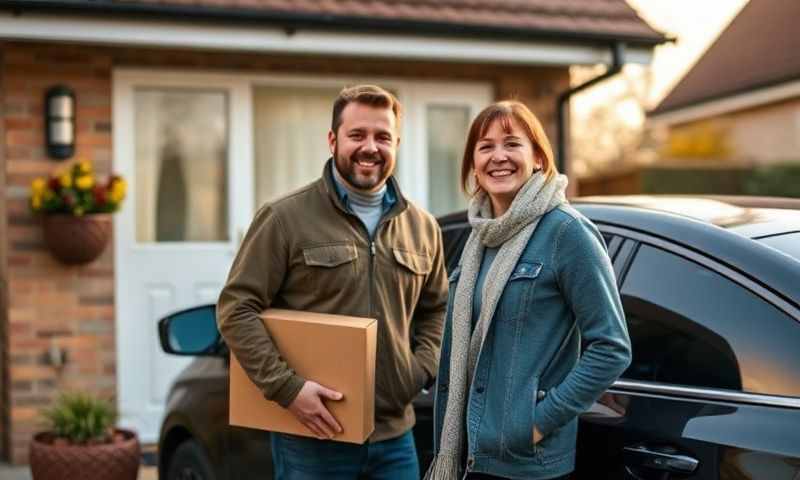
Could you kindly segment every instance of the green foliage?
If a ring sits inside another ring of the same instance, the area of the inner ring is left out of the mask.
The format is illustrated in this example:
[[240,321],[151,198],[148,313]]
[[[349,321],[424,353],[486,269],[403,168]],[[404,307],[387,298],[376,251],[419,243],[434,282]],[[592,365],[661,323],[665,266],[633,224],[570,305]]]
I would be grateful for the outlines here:
[[75,392],[73,393],[63,393],[52,407],[44,410],[42,414],[50,430],[58,437],[64,438],[73,443],[80,444],[92,442],[102,442],[108,439],[111,429],[116,422],[117,414],[110,402],[97,398],[87,393]]
[[705,194],[738,195],[743,194],[742,184],[750,173],[749,169],[739,168],[713,168],[693,166],[681,167],[646,167],[642,172],[642,193],[657,194]]
[[654,166],[644,168],[641,172],[642,192],[652,194],[706,194],[772,196],[800,198],[800,161],[752,168],[744,167],[711,168],[699,166],[674,167]]
[[750,195],[765,195],[791,197],[800,198],[800,163],[795,162],[755,168],[745,181],[744,186],[745,192]]

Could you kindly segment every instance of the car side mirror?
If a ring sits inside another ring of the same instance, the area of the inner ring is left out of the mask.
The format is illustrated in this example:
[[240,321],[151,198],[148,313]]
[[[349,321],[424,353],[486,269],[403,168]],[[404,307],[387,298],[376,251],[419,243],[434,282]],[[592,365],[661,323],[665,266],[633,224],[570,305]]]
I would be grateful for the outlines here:
[[214,304],[196,307],[171,314],[163,318],[158,322],[159,336],[162,349],[168,354],[199,356],[223,356],[224,345],[216,323],[216,308]]

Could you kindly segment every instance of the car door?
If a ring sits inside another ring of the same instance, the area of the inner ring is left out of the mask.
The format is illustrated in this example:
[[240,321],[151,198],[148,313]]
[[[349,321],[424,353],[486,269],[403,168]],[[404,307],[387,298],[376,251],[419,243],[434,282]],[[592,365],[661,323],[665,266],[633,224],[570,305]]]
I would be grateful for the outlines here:
[[613,260],[633,347],[633,362],[617,383],[580,419],[576,479],[612,479],[661,480],[684,478],[703,480],[776,479],[795,480],[800,474],[800,358],[800,315],[793,307],[775,301],[769,289],[700,254],[645,235],[606,229],[607,240],[616,242]]

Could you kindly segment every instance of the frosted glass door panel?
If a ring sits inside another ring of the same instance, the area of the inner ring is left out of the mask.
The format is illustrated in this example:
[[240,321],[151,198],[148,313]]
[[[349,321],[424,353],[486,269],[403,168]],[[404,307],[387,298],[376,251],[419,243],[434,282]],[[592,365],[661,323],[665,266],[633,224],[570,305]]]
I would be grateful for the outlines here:
[[229,240],[228,174],[227,169],[228,145],[228,99],[224,92],[182,90],[174,89],[136,89],[135,98],[136,239],[138,243],[167,242],[224,242]]
[[301,88],[265,86],[254,88],[255,191],[257,208],[265,203],[305,185],[318,178],[321,174],[324,163],[330,156],[326,133],[330,130],[332,105],[339,92],[339,88]]
[[451,105],[429,105],[426,110],[427,136],[427,147],[429,171],[429,209],[435,215],[440,215],[466,208],[467,202],[465,197],[460,188],[460,176],[463,151],[470,119],[470,110],[469,106]]

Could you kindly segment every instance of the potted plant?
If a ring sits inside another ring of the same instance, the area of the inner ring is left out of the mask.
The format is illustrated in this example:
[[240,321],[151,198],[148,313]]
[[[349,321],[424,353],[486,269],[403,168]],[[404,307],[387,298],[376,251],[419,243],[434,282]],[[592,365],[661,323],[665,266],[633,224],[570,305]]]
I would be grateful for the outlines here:
[[104,250],[111,235],[111,221],[110,214],[118,210],[126,194],[126,182],[118,176],[112,176],[104,183],[99,182],[90,163],[85,160],[74,164],[66,170],[48,178],[36,178],[31,185],[30,207],[36,214],[42,214],[44,239],[47,246],[56,258],[66,264],[82,264],[94,261]]
[[85,393],[63,393],[52,407],[42,412],[47,425],[46,430],[33,436],[29,451],[29,461],[33,480],[69,480],[80,479],[103,480],[136,480],[140,462],[140,446],[136,434],[129,430],[114,428],[116,421],[116,412],[110,403]]

